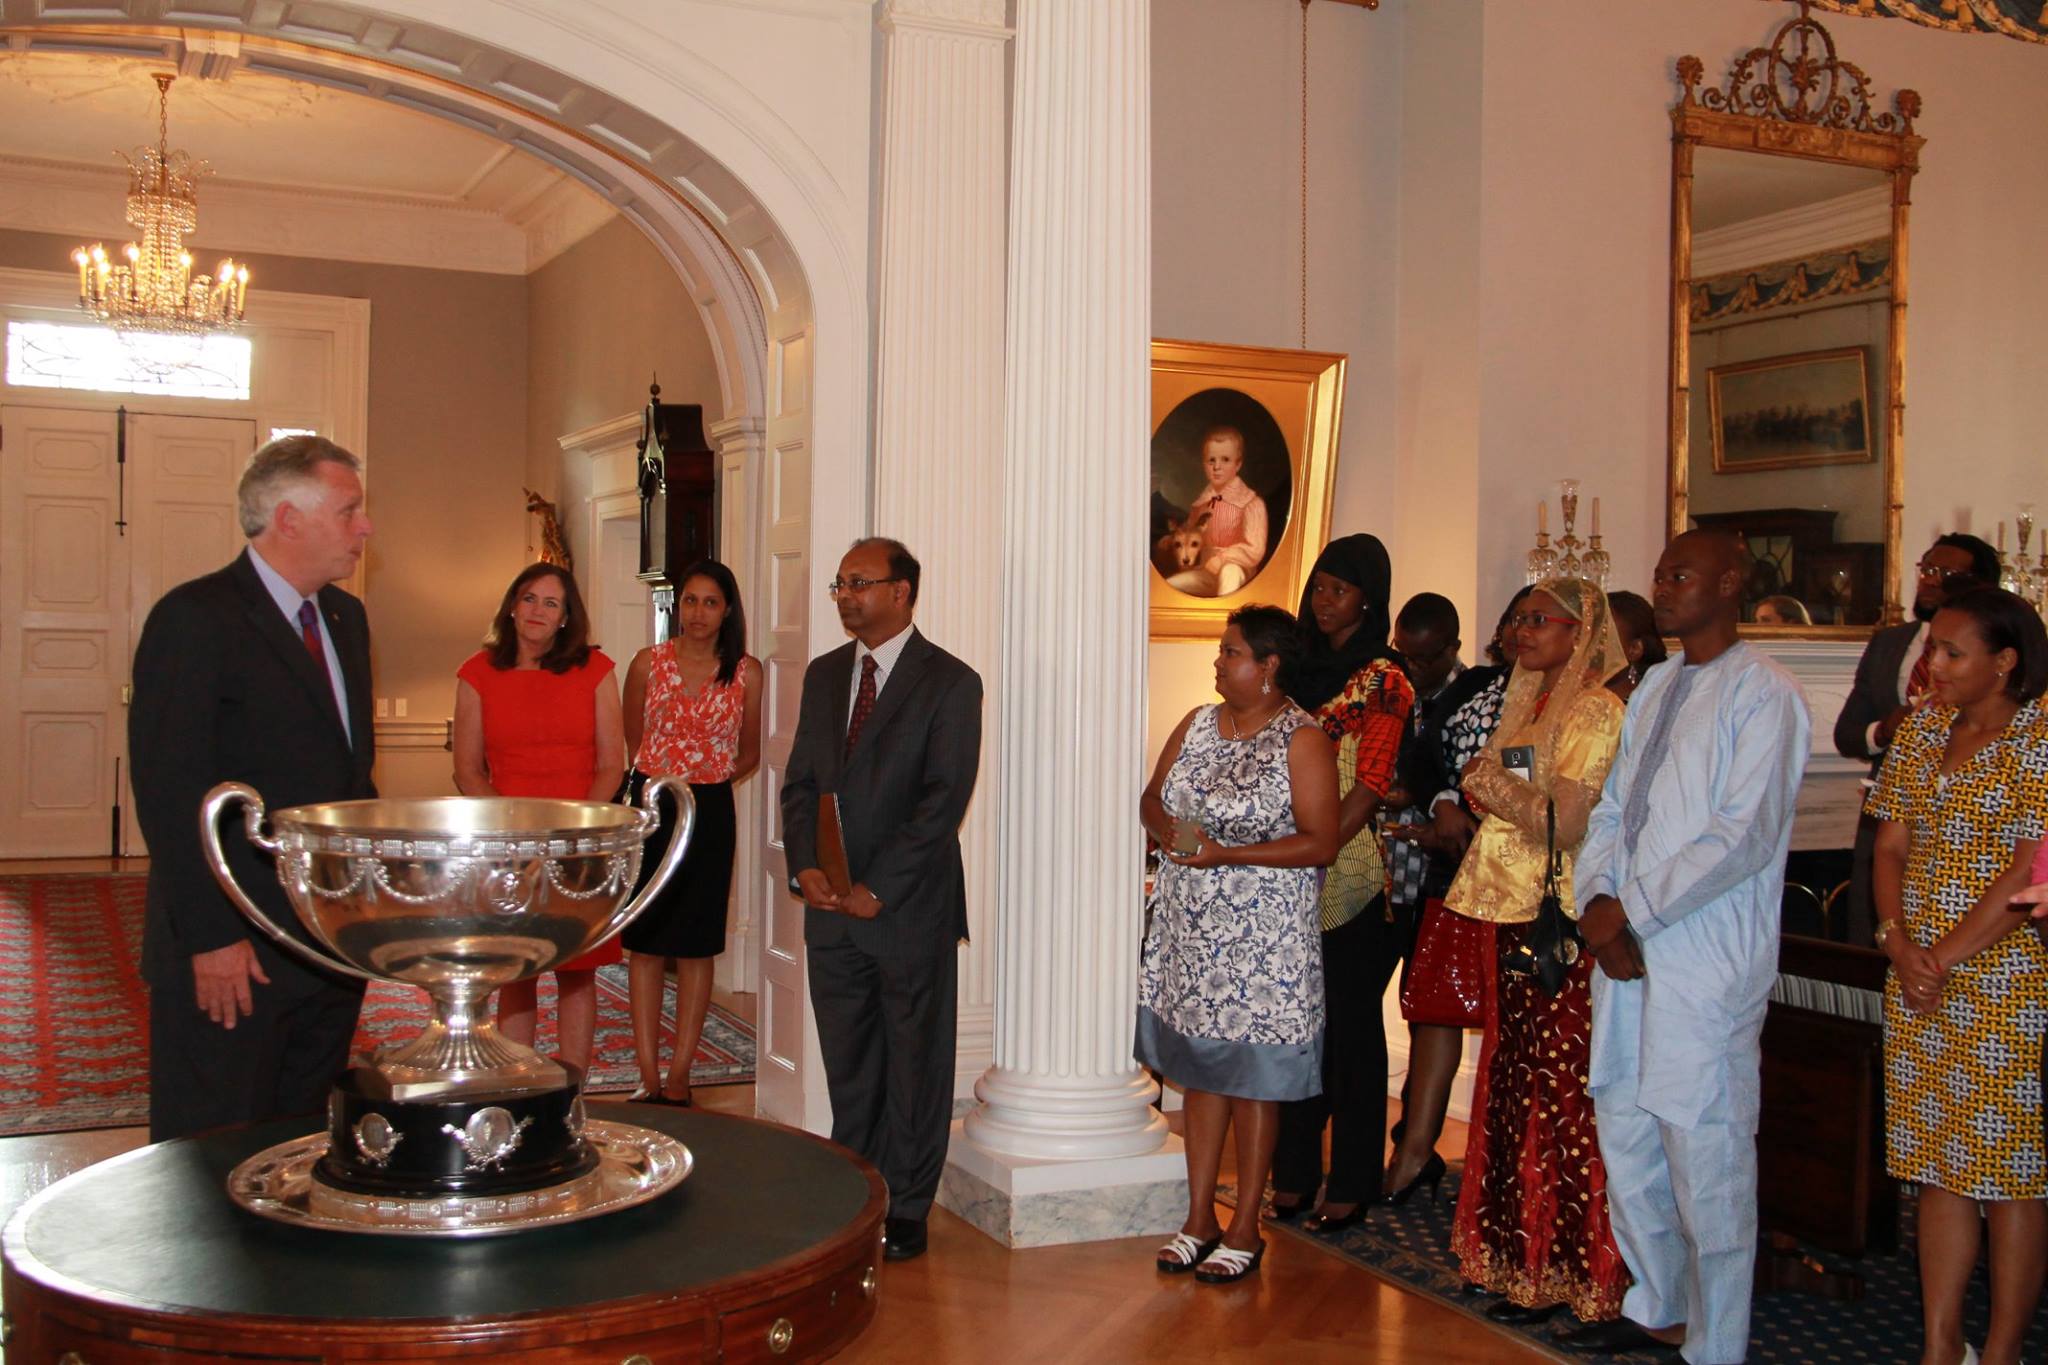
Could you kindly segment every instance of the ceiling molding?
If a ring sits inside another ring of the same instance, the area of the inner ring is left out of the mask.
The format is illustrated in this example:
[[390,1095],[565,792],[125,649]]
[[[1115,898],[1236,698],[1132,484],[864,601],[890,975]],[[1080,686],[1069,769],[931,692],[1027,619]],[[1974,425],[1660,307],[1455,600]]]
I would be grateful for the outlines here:
[[[543,232],[557,253],[613,215],[609,208],[595,204],[579,218],[567,206],[526,226],[482,210],[462,209],[398,198],[297,189],[266,189],[215,181],[201,188],[200,223],[190,239],[196,254],[274,255],[510,275],[526,275],[534,255],[531,234]],[[132,239],[135,231],[122,218],[128,181],[125,173],[0,156],[0,227],[120,242]],[[583,225],[593,210],[597,221]]]
[[1696,280],[1876,238],[1891,236],[1891,186],[1881,185],[1825,201],[1765,215],[1722,228],[1696,233],[1692,240],[1692,273]]
[[522,228],[526,247],[526,272],[532,274],[619,216],[617,209],[585,191],[568,179],[559,180],[511,215],[513,222]]

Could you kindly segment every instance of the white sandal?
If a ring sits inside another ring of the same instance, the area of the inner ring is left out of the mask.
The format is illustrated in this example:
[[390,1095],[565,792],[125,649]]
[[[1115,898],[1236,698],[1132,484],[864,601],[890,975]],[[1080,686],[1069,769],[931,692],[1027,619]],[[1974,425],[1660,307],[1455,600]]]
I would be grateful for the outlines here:
[[1159,1249],[1156,1260],[1157,1269],[1164,1273],[1179,1274],[1190,1272],[1204,1262],[1221,1243],[1221,1234],[1205,1243],[1182,1231],[1175,1234],[1171,1240]]
[[1232,1282],[1243,1278],[1257,1269],[1262,1259],[1265,1244],[1262,1239],[1255,1248],[1249,1251],[1219,1245],[1204,1258],[1196,1270],[1196,1279],[1203,1283],[1215,1284]]

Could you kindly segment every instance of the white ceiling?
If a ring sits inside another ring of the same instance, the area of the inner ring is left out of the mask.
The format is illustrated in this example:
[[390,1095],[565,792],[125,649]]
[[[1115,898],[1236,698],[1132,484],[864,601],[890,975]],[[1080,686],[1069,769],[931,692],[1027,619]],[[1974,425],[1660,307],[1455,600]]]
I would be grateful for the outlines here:
[[[524,274],[611,218],[612,206],[563,172],[484,133],[385,101],[247,70],[217,58],[186,64],[226,73],[226,79],[182,76],[170,87],[169,144],[209,163],[212,173],[200,184],[200,246],[312,253],[433,265],[454,264],[427,238],[455,239],[477,269]],[[117,154],[157,141],[157,90],[151,76],[167,64],[148,59],[0,50],[0,225],[119,234],[124,166]],[[300,220],[273,228],[254,221],[281,217]],[[58,228],[51,218],[95,218]]]
[[1694,152],[1693,219],[1695,232],[1705,232],[1800,208],[1807,208],[1887,185],[1890,178],[1882,172],[1801,158],[1702,146]]

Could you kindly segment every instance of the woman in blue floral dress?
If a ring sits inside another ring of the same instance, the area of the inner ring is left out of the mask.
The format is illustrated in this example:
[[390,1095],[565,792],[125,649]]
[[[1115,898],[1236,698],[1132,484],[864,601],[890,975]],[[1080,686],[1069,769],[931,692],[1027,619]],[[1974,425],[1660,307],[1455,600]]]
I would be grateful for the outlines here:
[[[1190,1211],[1183,1228],[1157,1255],[1158,1268],[1171,1274],[1193,1270],[1203,1282],[1228,1282],[1256,1270],[1263,1252],[1258,1213],[1277,1135],[1279,1103],[1320,1092],[1324,994],[1318,916],[1319,872],[1339,851],[1339,797],[1333,745],[1313,719],[1290,701],[1278,678],[1300,644],[1293,617],[1278,607],[1252,606],[1231,613],[1214,668],[1221,703],[1192,710],[1169,737],[1141,802],[1141,820],[1164,850],[1142,962],[1135,1051],[1137,1059],[1184,1087]],[[1228,1230],[1219,1224],[1213,1200],[1225,1133],[1234,1127],[1241,1199]]]

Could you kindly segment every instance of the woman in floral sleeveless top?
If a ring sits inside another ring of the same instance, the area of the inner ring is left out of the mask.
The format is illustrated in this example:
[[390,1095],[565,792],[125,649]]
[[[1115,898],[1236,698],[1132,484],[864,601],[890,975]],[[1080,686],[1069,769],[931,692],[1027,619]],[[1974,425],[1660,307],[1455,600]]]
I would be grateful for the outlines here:
[[[715,958],[724,950],[736,835],[733,785],[754,771],[759,761],[761,666],[745,652],[745,617],[735,580],[725,565],[707,559],[685,571],[677,597],[677,635],[639,652],[627,670],[624,705],[626,737],[638,771],[649,776],[676,775],[688,779],[696,802],[696,826],[681,864],[658,898],[626,928],[621,938],[630,955],[630,999],[641,1084],[633,1099],[688,1107],[690,1067],[707,1013]],[[673,961],[677,978],[676,1047],[664,1078],[659,1055],[658,1029],[667,967]],[[657,864],[673,832],[671,813],[664,802],[663,823],[643,855],[643,877]]]
[[[1275,678],[1301,651],[1295,621],[1280,607],[1244,607],[1230,615],[1214,668],[1222,704],[1198,708],[1182,720],[1164,747],[1141,801],[1141,821],[1165,851],[1151,904],[1151,921],[1143,950],[1135,1057],[1184,1088],[1190,1213],[1182,1229],[1157,1254],[1158,1269],[1216,1283],[1240,1279],[1260,1264],[1259,1200],[1272,1161],[1280,1104],[1321,1091],[1324,1012],[1318,906],[1319,872],[1339,852],[1339,802],[1334,747],[1311,716],[1292,703]],[[1241,1198],[1228,1230],[1219,1225],[1213,1197],[1225,1131],[1234,1127]]]

